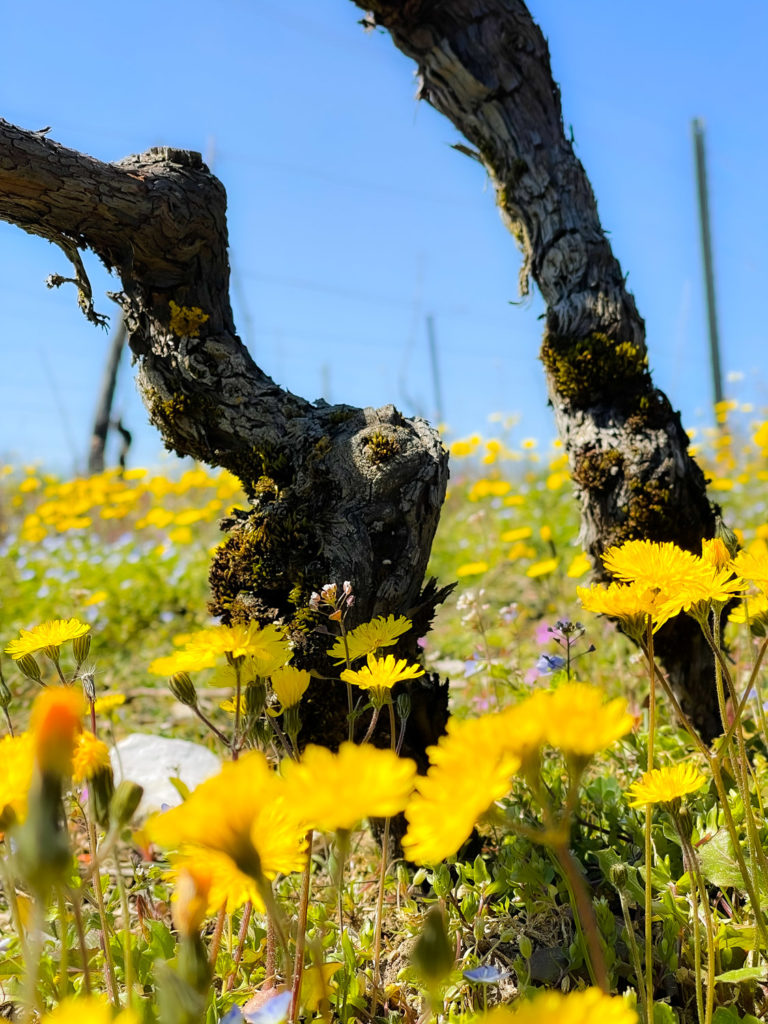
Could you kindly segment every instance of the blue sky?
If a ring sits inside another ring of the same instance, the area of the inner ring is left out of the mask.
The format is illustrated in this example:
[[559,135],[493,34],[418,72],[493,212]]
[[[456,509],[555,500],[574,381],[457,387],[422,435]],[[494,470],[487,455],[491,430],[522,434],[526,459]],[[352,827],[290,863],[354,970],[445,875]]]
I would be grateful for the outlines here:
[[[0,69],[0,116],[27,129],[52,125],[50,138],[108,161],[161,143],[201,150],[228,189],[234,308],[239,330],[260,366],[281,384],[306,397],[374,406],[392,401],[406,412],[435,417],[425,318],[434,317],[446,421],[454,436],[493,431],[487,416],[500,412],[522,416],[513,438],[554,436],[538,353],[542,307],[539,297],[516,305],[519,256],[499,217],[481,167],[449,147],[461,138],[451,124],[416,99],[413,66],[382,33],[365,33],[357,23],[362,12],[347,0],[225,0],[215,5],[194,0],[136,0],[118,16],[115,7],[87,0],[69,6],[44,0],[4,11],[6,47]],[[761,0],[743,0],[725,17],[715,0],[610,4],[605,0],[535,0],[529,5],[548,38],[565,114],[597,196],[600,214],[646,323],[653,376],[691,426],[708,419],[711,399],[690,125],[693,116],[705,119],[724,373],[744,374],[727,385],[730,396],[768,407],[764,296],[768,267],[766,80],[761,70],[768,33],[768,6]],[[85,323],[70,287],[48,292],[43,283],[48,273],[69,273],[62,253],[0,222],[0,458],[22,463],[39,460],[66,472],[83,463],[108,336]],[[163,448],[145,416],[126,364],[118,387],[117,408],[136,438],[131,464],[156,463]],[[89,265],[100,311],[113,311],[103,292],[117,285],[91,260]]]

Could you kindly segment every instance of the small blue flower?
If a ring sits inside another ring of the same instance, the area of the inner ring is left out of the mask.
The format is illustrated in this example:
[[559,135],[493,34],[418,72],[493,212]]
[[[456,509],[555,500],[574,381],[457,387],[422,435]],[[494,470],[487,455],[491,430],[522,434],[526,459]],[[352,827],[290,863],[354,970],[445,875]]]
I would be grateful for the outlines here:
[[291,991],[284,991],[272,997],[261,1007],[253,1013],[245,1013],[244,1017],[247,1024],[283,1024],[287,1019],[292,997]]
[[559,655],[542,654],[538,659],[536,663],[536,668],[540,675],[545,675],[553,673],[565,667],[566,663],[566,659]]
[[465,970],[462,976],[467,980],[479,984],[492,984],[500,981],[507,976],[507,972],[501,971],[498,967],[489,965],[482,965],[473,969]]

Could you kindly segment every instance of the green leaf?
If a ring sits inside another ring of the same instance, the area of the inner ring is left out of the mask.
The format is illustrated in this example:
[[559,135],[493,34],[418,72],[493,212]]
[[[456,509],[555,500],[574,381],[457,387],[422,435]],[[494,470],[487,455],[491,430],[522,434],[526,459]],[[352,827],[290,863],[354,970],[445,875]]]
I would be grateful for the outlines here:
[[170,776],[169,779],[170,782],[182,798],[182,801],[186,801],[190,795],[190,791],[188,787],[180,777]]
[[661,1002],[654,1002],[653,1009],[654,1024],[679,1024],[679,1018],[677,1013],[669,1004]]
[[721,888],[744,888],[744,881],[736,861],[729,835],[726,830],[719,830],[713,838],[698,848],[698,853],[704,876],[708,882]]
[[732,984],[736,984],[747,981],[755,981],[765,979],[766,973],[765,967],[743,967],[743,968],[727,971],[715,977],[715,982],[722,982]]

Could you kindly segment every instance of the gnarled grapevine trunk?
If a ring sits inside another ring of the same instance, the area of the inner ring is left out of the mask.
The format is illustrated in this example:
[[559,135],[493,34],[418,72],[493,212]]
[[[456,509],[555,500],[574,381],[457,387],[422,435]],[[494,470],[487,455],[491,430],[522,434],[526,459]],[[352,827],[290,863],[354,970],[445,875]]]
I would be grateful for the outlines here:
[[[436,431],[421,419],[406,419],[393,407],[365,409],[309,402],[280,388],[257,367],[236,334],[230,305],[225,191],[195,153],[162,148],[108,165],[0,120],[0,217],[60,246],[73,263],[81,305],[89,319],[99,322],[78,250],[88,246],[119,276],[123,290],[114,297],[121,307],[145,405],[169,450],[231,471],[241,480],[252,506],[228,520],[229,535],[215,556],[211,571],[212,611],[225,621],[281,621],[289,629],[298,665],[331,669],[325,652],[330,640],[317,633],[308,605],[311,592],[330,582],[352,581],[356,599],[349,625],[382,614],[409,614],[416,624],[400,653],[416,656],[416,642],[444,594],[429,586],[422,591],[423,578],[447,483],[447,455]],[[413,686],[413,707],[404,749],[424,764],[424,749],[442,733],[447,716],[447,686],[431,676]],[[346,736],[346,694],[343,684],[317,683],[310,691],[304,738],[333,746]]]
[[[644,325],[599,221],[592,187],[563,130],[559,91],[552,77],[546,40],[520,0],[353,0],[370,13],[368,23],[387,28],[397,48],[417,62],[420,76],[419,96],[449,118],[472,145],[492,180],[501,214],[523,252],[522,291],[532,276],[548,307],[541,353],[557,427],[568,455],[582,517],[581,542],[600,573],[600,555],[609,546],[635,537],[674,542],[699,554],[702,538],[714,535],[716,510],[708,501],[702,471],[687,453],[688,439],[667,398],[653,386],[648,367]],[[680,699],[704,735],[711,737],[721,731],[712,684],[712,659],[698,628],[691,620],[681,619],[658,634],[658,649]]]

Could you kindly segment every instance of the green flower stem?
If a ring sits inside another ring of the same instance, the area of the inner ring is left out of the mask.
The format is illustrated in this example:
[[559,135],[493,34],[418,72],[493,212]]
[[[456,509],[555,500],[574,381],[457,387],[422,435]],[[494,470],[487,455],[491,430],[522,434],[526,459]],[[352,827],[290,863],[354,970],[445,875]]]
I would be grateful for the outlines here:
[[374,708],[372,717],[367,731],[362,741],[362,746],[369,741],[377,724],[381,709],[381,705],[376,705]]
[[[661,685],[666,697],[669,701],[679,721],[702,756],[709,762],[712,755],[697,733],[678,701],[667,678],[660,670],[658,666],[654,664],[653,669],[656,677]],[[650,665],[649,654],[644,641],[640,643],[644,654]]]
[[3,711],[4,715],[9,736],[14,737],[15,734],[14,731],[11,718],[7,707],[3,707]]
[[344,874],[347,854],[349,849],[349,839],[350,835],[348,830],[337,830],[335,837],[336,858],[335,860],[336,866],[333,879],[337,892],[337,909],[339,924],[339,950],[343,952],[343,939],[345,932],[343,905],[343,896]]
[[25,962],[25,973],[23,991],[23,1001],[24,1009],[22,1019],[22,1024],[29,1024],[42,1013],[42,1004],[40,998],[39,976],[43,941],[42,931],[45,911],[45,902],[41,893],[37,893],[33,903],[33,919],[28,950],[29,957]]
[[100,871],[96,862],[97,850],[96,828],[92,818],[88,813],[87,819],[92,867],[91,875],[100,923],[100,941],[104,958],[104,966],[106,985],[111,999],[116,1008],[120,1008],[119,994],[116,979],[114,965],[109,942],[109,928],[100,881]]
[[268,916],[266,926],[265,975],[263,987],[266,989],[272,985],[276,976],[275,953],[276,943],[274,925]]
[[211,939],[208,958],[211,965],[215,967],[226,917],[226,903],[219,910]]
[[[747,828],[747,840],[754,873],[754,887],[758,892],[761,887],[761,881],[768,884],[768,866],[759,836],[754,814],[749,786],[748,761],[740,716],[736,715],[736,709],[739,703],[734,684],[721,650],[720,637],[720,609],[713,608],[713,625],[711,633],[702,621],[702,627],[713,651],[716,655],[715,670],[719,701],[723,692],[723,677],[726,680],[734,712],[734,722],[738,756],[734,760],[736,768],[735,776],[744,811]],[[723,728],[727,729],[727,718],[723,717]],[[728,748],[722,747],[724,753]]]
[[63,1001],[68,993],[69,953],[68,934],[68,918],[66,902],[63,890],[59,887],[57,893],[59,927],[61,931],[60,938],[60,949],[59,972],[60,976],[59,1001]]
[[[348,709],[348,741],[353,742],[354,726],[354,705],[352,685],[349,681],[345,681],[347,693]],[[339,621],[341,636],[345,651],[346,669],[351,671],[351,662],[348,643],[347,632],[342,617]]]
[[[768,647],[768,636],[761,645],[743,695],[740,700],[734,718],[721,742],[715,757],[721,758],[722,752],[728,745],[736,728],[737,720],[741,719],[753,687],[757,687],[757,676]],[[762,717],[764,733],[768,741],[768,731],[765,724],[765,716],[759,694],[757,698]]]
[[227,980],[226,987],[226,991],[230,991],[233,989],[244,950],[249,925],[252,914],[253,904],[249,899],[245,905],[238,935],[238,943],[233,960],[233,967]]
[[78,944],[80,948],[83,972],[83,990],[86,995],[91,995],[91,986],[89,960],[80,904],[78,896],[79,891],[76,893],[69,889],[70,904],[72,906],[78,938]]
[[306,931],[311,882],[312,850],[312,843],[313,833],[311,829],[306,835],[307,847],[307,855],[303,873],[299,907],[292,988],[292,996],[289,1020],[293,1022],[297,1020],[300,1007],[301,988],[304,968],[304,955],[306,940]]
[[242,683],[241,668],[242,658],[233,658],[232,662],[235,672],[236,679],[235,696],[235,713],[232,743],[231,742],[232,759],[236,761],[239,755],[240,742],[241,700]]
[[196,704],[191,708],[197,716],[214,734],[224,745],[228,749],[233,753],[233,760],[234,758],[234,751],[232,751],[231,743],[228,737],[221,732],[207,717]]
[[278,739],[286,755],[290,758],[296,760],[298,759],[296,752],[285,733],[278,722],[276,718],[268,714],[266,716],[270,726]]
[[608,974],[600,938],[596,916],[583,879],[577,867],[576,862],[566,843],[553,844],[553,850],[563,871],[574,911],[574,918],[581,936],[584,940],[589,954],[588,965],[593,982],[605,993],[609,993]]
[[749,896],[763,948],[768,947],[768,931],[765,923],[760,899],[745,861],[738,834],[730,809],[721,771],[721,767],[717,759],[711,759],[710,764],[719,799],[737,862],[744,882],[745,888]]
[[[381,847],[381,860],[374,932],[373,983],[374,987],[373,1004],[371,1011],[371,1019],[375,1017],[381,985],[380,962],[384,891],[389,850],[390,818],[385,818]],[[396,744],[396,720],[394,707],[389,697],[388,704],[390,731],[390,748],[395,752]],[[373,721],[369,733],[373,731]]]
[[642,1016],[646,1024],[654,1024],[649,1019],[647,1009],[647,997],[641,960],[633,924],[630,915],[625,891],[621,888],[617,887],[631,958],[637,981],[637,989],[641,1006]]
[[[654,1016],[654,994],[652,904],[652,864],[653,856],[652,833],[652,806],[646,805],[644,848],[645,872],[645,960],[646,1010],[649,1024],[653,1024]],[[655,726],[655,689],[656,669],[655,664],[652,621],[649,615],[646,627],[646,642],[650,681],[649,698],[649,724],[647,758],[647,770],[652,772],[654,765]]]
[[383,909],[384,890],[387,866],[390,829],[390,818],[385,818],[381,847],[381,859],[374,931],[373,978],[373,1003],[370,1014],[371,1020],[375,1018],[381,986],[380,967],[381,940]]
[[18,939],[23,961],[26,965],[30,960],[30,955],[26,933],[22,921],[16,894],[15,882],[10,869],[9,862],[6,856],[0,856],[0,879],[7,898],[13,927]]
[[122,940],[124,964],[124,979],[128,1008],[134,1007],[134,972],[131,922],[129,901],[118,852],[116,850],[113,856],[123,924],[122,931]]
[[[697,994],[697,1002],[700,1024],[711,1024],[713,1014],[715,987],[715,968],[716,964],[714,934],[711,910],[698,858],[680,818],[678,809],[674,805],[668,808],[672,815],[681,843],[685,867],[691,880],[691,889],[694,918],[694,942]],[[702,1016],[701,981],[701,962],[698,912],[694,894],[696,890],[704,913],[707,939],[707,983],[706,1006]]]

